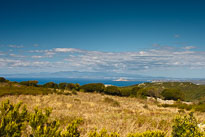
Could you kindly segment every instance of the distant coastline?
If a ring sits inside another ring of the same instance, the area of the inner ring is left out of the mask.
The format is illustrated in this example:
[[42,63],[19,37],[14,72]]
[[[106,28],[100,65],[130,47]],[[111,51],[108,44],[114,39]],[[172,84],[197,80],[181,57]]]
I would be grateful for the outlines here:
[[57,83],[65,82],[70,83],[79,83],[81,85],[92,83],[102,83],[106,85],[123,86],[127,86],[139,84],[147,82],[148,81],[142,80],[134,80],[128,81],[130,80],[126,81],[113,81],[113,79],[93,79],[77,78],[10,78],[4,77],[7,79],[11,81],[16,81],[18,82],[32,80],[36,80],[40,83],[38,84],[44,84],[48,82],[52,82],[50,81]]
[[123,79],[125,78],[120,78],[112,81],[132,81],[134,80]]

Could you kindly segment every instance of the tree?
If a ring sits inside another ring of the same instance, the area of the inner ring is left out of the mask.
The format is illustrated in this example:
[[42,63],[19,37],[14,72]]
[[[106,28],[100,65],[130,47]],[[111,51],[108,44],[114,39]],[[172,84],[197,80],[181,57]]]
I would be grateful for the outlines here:
[[164,98],[164,99],[169,100],[176,100],[181,99],[179,100],[184,100],[184,93],[177,89],[171,88],[163,90],[161,94]]

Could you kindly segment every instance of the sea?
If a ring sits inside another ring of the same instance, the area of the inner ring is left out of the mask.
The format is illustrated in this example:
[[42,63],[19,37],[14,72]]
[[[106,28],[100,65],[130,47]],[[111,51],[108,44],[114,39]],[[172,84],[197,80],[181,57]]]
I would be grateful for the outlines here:
[[63,83],[61,82],[72,83],[79,83],[81,85],[92,83],[102,83],[106,85],[123,86],[127,86],[139,84],[147,82],[150,82],[148,81],[133,81],[135,80],[131,81],[115,81],[108,79],[110,80],[106,79],[90,79],[74,78],[5,78],[11,81],[21,82],[22,81],[37,80],[38,82],[38,84],[44,84],[48,82]]

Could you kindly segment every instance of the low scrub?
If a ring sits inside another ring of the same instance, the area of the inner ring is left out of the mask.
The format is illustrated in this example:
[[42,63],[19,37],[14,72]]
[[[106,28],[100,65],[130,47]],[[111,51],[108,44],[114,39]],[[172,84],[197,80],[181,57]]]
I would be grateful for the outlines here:
[[22,85],[16,85],[13,83],[9,83],[8,85],[2,86],[0,88],[0,96],[11,95],[45,95],[55,92],[51,89],[49,89],[41,87],[24,86]]
[[178,116],[174,119],[174,123],[172,129],[172,136],[175,137],[204,137],[205,134],[199,129],[198,124],[196,119],[193,115],[193,112],[192,112],[190,113],[189,114],[189,115],[182,116]]
[[[29,112],[26,107],[27,106],[22,106],[22,103],[12,104],[8,100],[1,103],[0,110],[0,136],[5,137],[19,137],[23,136],[38,137],[80,137],[80,133],[79,126],[83,121],[82,119],[76,119],[69,123],[66,128],[62,129],[59,121],[50,117],[51,113],[51,109],[48,108],[44,110],[35,108],[33,112]],[[187,115],[182,115],[184,116],[179,115],[173,120],[172,133],[172,137],[205,137],[204,131],[200,129],[198,122],[194,116],[192,112]],[[126,136],[128,137],[163,137],[167,136],[166,132],[160,131],[148,131],[141,133],[131,133]],[[98,132],[96,128],[96,130],[88,132],[88,137],[121,137],[117,132],[109,132],[105,129],[103,129]]]
[[115,132],[108,133],[106,129],[102,129],[101,131],[97,132],[97,130],[93,131],[91,131],[88,135],[88,137],[119,137],[119,134]]
[[116,107],[120,107],[120,103],[117,101],[111,98],[107,97],[104,98],[104,102],[106,102],[107,103],[112,105],[110,106]]
[[80,89],[82,89],[86,92],[104,92],[105,88],[104,84],[100,83],[89,83],[91,84],[86,84],[80,87]]
[[163,96],[165,100],[176,100],[181,99],[179,100],[184,100],[184,93],[182,92],[178,89],[177,89],[169,88],[171,89],[166,89],[162,91],[161,95]]
[[147,132],[139,133],[129,134],[128,137],[166,137],[166,133],[161,131],[145,131]]
[[121,94],[120,89],[116,86],[108,86],[107,88],[106,86],[105,93],[111,95],[116,95],[120,96]]
[[[82,119],[77,119],[68,124],[68,125],[65,130],[61,129],[60,130],[60,125],[58,120],[52,120],[50,119],[51,109],[45,109],[44,111],[37,108],[35,108],[34,112],[28,112],[28,111],[25,106],[21,107],[23,103],[19,103],[15,105],[12,104],[8,101],[1,103],[0,110],[0,136],[3,137],[19,137],[23,136],[38,137],[78,137],[80,136],[80,131],[78,130],[78,126],[81,122],[82,124]],[[31,130],[27,129],[31,128]]]

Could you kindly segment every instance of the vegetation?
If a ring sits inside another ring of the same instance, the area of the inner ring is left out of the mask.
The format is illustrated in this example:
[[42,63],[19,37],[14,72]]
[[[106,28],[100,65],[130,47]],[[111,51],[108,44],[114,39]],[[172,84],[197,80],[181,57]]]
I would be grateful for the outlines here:
[[37,86],[38,82],[39,81],[34,80],[32,81],[24,81],[20,82],[21,85],[28,86],[32,86],[37,87],[38,85]]
[[23,95],[21,94],[26,95],[46,95],[50,93],[53,93],[53,90],[51,89],[49,89],[41,87],[37,87],[27,86],[21,85],[14,83],[5,83],[4,85],[0,86],[0,96],[11,95]]
[[[20,109],[23,103],[19,103],[15,105],[12,104],[8,101],[5,102],[2,102],[0,109],[0,136],[11,137],[20,137],[22,136],[39,137],[79,137],[80,133],[78,129],[78,125],[83,121],[80,119],[75,120],[68,124],[66,130],[64,130],[60,129],[59,121],[49,119],[50,113],[51,115],[51,110],[46,108],[44,114],[43,111],[37,108],[34,111],[34,113],[28,112],[25,105],[21,111]],[[31,127],[31,131],[30,131],[26,128]]]
[[112,95],[116,95],[120,96],[121,95],[120,90],[117,86],[108,86],[107,88],[106,86],[105,93],[108,94]]
[[179,91],[183,93],[184,97],[182,98],[186,101],[197,101],[195,100],[205,101],[205,85],[197,85],[190,82],[158,82],[154,83],[149,83],[141,84],[140,87],[143,88],[147,88],[149,87],[156,88],[160,94],[163,90],[168,89],[174,89]]
[[91,84],[86,84],[80,87],[82,89],[86,92],[104,92],[105,88],[104,84],[100,83],[89,83]]
[[0,82],[6,82],[6,79],[4,77],[0,77]]
[[49,83],[45,83],[43,86],[43,87],[48,88],[56,88],[54,89],[58,88],[58,84],[57,84],[53,82],[48,82]]
[[[11,95],[45,95],[54,93],[67,95],[76,94],[78,93],[75,91],[79,91],[80,90],[80,86],[79,84],[67,83],[61,83],[57,84],[53,82],[49,82],[39,86],[38,81],[34,80],[30,81],[24,81],[17,83],[19,82],[13,82],[9,81],[4,78],[1,77],[0,80],[1,81],[0,88],[0,96]],[[66,92],[63,91],[66,90],[71,91],[71,93]]]
[[[64,130],[60,128],[60,124],[59,120],[51,119],[50,117],[51,113],[51,109],[44,109],[44,110],[36,108],[35,107],[34,112],[29,112],[26,107],[27,106],[22,106],[22,102],[15,105],[11,104],[9,100],[1,103],[0,110],[0,136],[11,137],[19,137],[23,136],[38,137],[80,137],[81,133],[79,129],[79,125],[84,121],[80,118],[71,121]],[[204,137],[205,135],[203,130],[198,126],[198,122],[194,116],[192,112],[187,115],[180,116],[180,115],[176,116],[174,120],[173,119],[172,134],[171,132],[172,137]],[[155,131],[151,131],[147,130],[146,132],[138,133],[131,133],[127,134],[127,137],[163,137],[167,136],[167,133],[159,130]],[[109,132],[105,129],[103,129],[98,132],[97,129],[88,133],[88,137],[120,137],[120,134],[116,132]]]
[[165,137],[166,135],[166,133],[161,131],[145,131],[147,132],[141,133],[129,134],[128,137]]
[[102,129],[102,130],[98,132],[95,130],[96,131],[91,131],[88,135],[88,137],[119,137],[119,134],[115,132],[108,133],[106,129]]
[[180,100],[178,99],[183,100],[184,100],[184,93],[177,89],[164,89],[161,94],[164,98],[164,99],[169,100]]
[[111,104],[111,106],[115,107],[119,107],[120,105],[121,104],[117,101],[111,98],[107,97],[105,97],[104,99],[104,103],[105,102],[109,104]]
[[198,124],[196,118],[194,117],[192,112],[190,113],[188,114],[190,115],[181,116],[177,116],[174,120],[174,122],[172,134],[173,137],[201,137],[205,135],[199,128],[197,124]]

